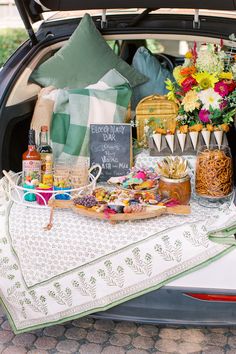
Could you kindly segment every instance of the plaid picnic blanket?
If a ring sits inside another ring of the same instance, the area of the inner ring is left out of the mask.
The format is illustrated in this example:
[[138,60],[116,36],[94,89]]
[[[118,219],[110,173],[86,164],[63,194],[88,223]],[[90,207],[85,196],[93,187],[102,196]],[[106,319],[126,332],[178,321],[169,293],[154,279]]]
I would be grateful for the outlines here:
[[57,93],[52,120],[51,131],[51,138],[55,157],[65,159],[69,157],[75,159],[79,157],[87,159],[89,156],[89,138],[90,124],[93,123],[99,124],[122,123],[124,120],[129,102],[131,97],[131,89],[127,80],[113,68],[95,84],[81,89],[60,89]]

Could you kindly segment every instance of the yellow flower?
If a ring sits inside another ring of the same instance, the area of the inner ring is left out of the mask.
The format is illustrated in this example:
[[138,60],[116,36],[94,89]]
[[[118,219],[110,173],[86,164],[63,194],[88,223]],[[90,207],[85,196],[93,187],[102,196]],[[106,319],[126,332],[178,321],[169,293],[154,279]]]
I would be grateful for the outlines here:
[[190,59],[194,56],[192,54],[189,50],[185,55],[185,58]]
[[200,102],[198,100],[198,96],[196,91],[192,90],[191,90],[187,92],[182,102],[184,109],[187,112],[191,112],[195,109],[200,107]]
[[175,79],[179,86],[180,84],[181,86],[181,82],[184,80],[185,76],[184,76],[180,73],[183,68],[182,66],[176,66],[173,71],[173,75]]
[[170,91],[170,92],[167,93],[167,96],[168,100],[175,101],[176,103],[177,100],[174,93]]
[[218,80],[214,74],[210,74],[207,72],[201,72],[194,75],[192,76],[195,78],[199,85],[202,90],[207,89],[212,87],[212,89],[217,81],[218,83]]
[[169,91],[174,91],[174,87],[173,82],[169,79],[168,78],[165,82],[166,86],[166,89]]
[[166,86],[166,88],[169,92],[168,91],[167,96],[168,100],[171,100],[177,103],[178,103],[178,101],[175,95],[175,86],[171,80],[169,79],[168,78],[165,82]]
[[231,80],[233,79],[233,74],[230,72],[221,72],[219,76],[220,79],[224,79]]

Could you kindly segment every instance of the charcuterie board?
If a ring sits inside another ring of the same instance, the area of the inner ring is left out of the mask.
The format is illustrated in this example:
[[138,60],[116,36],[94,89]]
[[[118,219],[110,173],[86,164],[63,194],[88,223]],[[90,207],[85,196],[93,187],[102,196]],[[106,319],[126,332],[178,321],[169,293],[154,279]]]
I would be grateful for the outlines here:
[[177,205],[179,206],[171,207],[162,206],[152,207],[147,207],[144,211],[133,213],[122,213],[112,214],[108,217],[103,213],[99,213],[95,211],[83,208],[79,208],[75,206],[72,207],[72,210],[77,213],[81,215],[99,219],[108,220],[112,223],[114,223],[120,221],[129,221],[134,220],[147,219],[156,217],[160,216],[164,214],[180,214],[184,215],[186,214],[190,214],[190,207],[185,205]]
[[49,201],[49,205],[52,209],[52,211],[47,229],[50,229],[52,226],[52,216],[53,210],[59,208],[66,209],[70,209],[74,212],[84,216],[96,219],[107,220],[111,223],[115,223],[121,221],[129,221],[145,219],[153,218],[158,217],[164,214],[181,215],[189,215],[191,212],[191,207],[188,205],[177,205],[172,207],[160,206],[149,206],[145,207],[143,211],[134,213],[123,213],[111,214],[108,216],[102,212],[98,212],[91,209],[92,208],[87,208],[75,206],[72,200],[67,201],[61,200],[53,200],[55,199]]

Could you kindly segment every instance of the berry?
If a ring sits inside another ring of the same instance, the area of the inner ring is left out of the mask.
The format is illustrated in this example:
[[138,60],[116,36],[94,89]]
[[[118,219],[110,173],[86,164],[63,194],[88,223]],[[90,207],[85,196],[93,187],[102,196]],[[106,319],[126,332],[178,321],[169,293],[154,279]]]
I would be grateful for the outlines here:
[[77,205],[81,205],[85,207],[90,208],[97,205],[98,203],[96,199],[93,195],[88,195],[83,197],[79,197],[75,199],[74,200],[74,204]]

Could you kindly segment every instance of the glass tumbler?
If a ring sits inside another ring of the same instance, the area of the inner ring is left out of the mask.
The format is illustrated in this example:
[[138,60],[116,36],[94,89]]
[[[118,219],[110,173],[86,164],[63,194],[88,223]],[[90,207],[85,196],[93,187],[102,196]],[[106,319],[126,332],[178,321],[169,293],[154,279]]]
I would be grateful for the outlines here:
[[79,188],[87,185],[88,183],[88,165],[87,161],[79,161],[73,166],[71,166],[70,171],[70,181],[72,189]]
[[[54,199],[61,199],[66,200],[70,199],[70,191],[71,187],[69,171],[69,166],[66,164],[62,162],[56,162],[54,165],[54,185],[53,189],[57,192],[57,194]],[[61,193],[58,192],[61,191]]]

